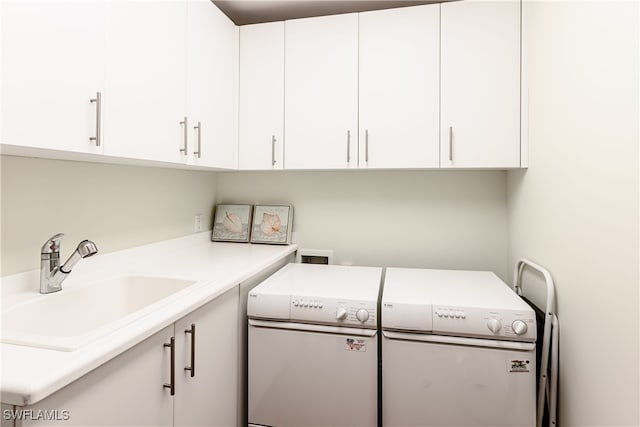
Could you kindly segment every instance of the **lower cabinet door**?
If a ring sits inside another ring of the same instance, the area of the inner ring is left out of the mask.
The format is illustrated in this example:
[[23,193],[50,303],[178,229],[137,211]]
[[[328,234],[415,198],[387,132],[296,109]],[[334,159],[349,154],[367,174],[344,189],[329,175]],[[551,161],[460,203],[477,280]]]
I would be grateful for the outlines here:
[[38,403],[27,407],[15,407],[15,411],[23,410],[21,420],[15,425],[40,427],[49,425],[82,426],[170,426],[173,422],[173,404],[169,389],[162,386],[170,381],[170,349],[163,344],[169,343],[175,328],[171,325],[144,341]]
[[175,324],[176,354],[176,393],[174,397],[175,426],[238,426],[238,317],[239,288],[236,286],[199,309],[179,320]]

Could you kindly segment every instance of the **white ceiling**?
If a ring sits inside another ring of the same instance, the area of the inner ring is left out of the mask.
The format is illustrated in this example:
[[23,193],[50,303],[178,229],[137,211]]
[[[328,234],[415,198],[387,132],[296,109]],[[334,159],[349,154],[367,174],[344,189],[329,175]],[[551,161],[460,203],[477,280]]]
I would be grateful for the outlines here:
[[402,0],[284,0],[212,0],[232,21],[238,25],[277,21],[315,16],[319,16],[384,9],[442,2],[443,0],[406,1]]

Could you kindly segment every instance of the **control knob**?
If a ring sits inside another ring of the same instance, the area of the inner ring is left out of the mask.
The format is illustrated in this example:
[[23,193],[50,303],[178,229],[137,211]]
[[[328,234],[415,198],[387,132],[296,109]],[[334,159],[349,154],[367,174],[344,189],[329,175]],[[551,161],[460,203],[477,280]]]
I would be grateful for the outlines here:
[[356,313],[356,317],[361,323],[365,323],[369,318],[370,317],[369,312],[365,309],[359,309]]
[[515,320],[512,324],[512,328],[514,333],[517,335],[523,335],[527,332],[528,328],[527,324],[524,321],[520,320]]
[[348,314],[347,310],[343,307],[341,307],[337,309],[336,316],[336,320],[341,321],[345,320],[346,319]]
[[500,320],[494,318],[490,318],[487,324],[488,329],[492,331],[495,335],[499,332],[502,327]]

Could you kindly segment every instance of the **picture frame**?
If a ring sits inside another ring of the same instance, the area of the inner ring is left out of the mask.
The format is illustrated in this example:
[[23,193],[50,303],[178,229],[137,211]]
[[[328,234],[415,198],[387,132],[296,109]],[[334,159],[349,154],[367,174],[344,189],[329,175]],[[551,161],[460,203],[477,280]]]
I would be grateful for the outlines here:
[[290,243],[291,239],[293,219],[293,205],[263,204],[265,205],[255,205],[251,231],[251,243],[274,244],[281,244],[285,245]]
[[249,204],[220,204],[215,206],[213,222],[213,227],[211,240],[223,242],[239,242],[244,243],[249,242],[251,229],[253,206]]

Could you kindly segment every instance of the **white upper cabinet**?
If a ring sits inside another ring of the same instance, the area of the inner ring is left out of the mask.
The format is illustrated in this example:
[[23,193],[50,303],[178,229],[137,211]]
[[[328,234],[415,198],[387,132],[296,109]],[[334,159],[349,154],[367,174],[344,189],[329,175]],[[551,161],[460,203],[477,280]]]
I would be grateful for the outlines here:
[[290,169],[336,169],[357,167],[358,123],[358,14],[345,14],[326,17],[293,20],[285,22],[285,168]]
[[283,129],[284,123],[284,90],[285,26],[284,22],[269,23],[241,26],[240,31],[239,109],[239,169],[282,169],[284,157]]
[[471,168],[480,167],[503,168],[520,167],[520,1],[499,1],[493,2],[465,1],[442,3],[441,10],[441,168]]
[[212,167],[231,168],[235,167],[234,154],[237,118],[235,105],[237,101],[238,37],[238,28],[210,0],[188,0],[187,49],[187,101],[188,135],[187,159],[189,164]]
[[373,168],[437,168],[439,164],[439,91],[440,6],[438,4],[360,13],[359,68],[359,117],[360,135],[359,166]]
[[108,4],[106,72],[107,84],[103,98],[105,114],[104,125],[105,154],[114,156],[176,163],[185,162],[190,150],[185,141],[190,131],[190,123],[183,123],[186,116],[186,37],[187,7],[186,2],[165,1],[113,1]]
[[1,140],[3,144],[86,153],[101,153],[103,146],[97,146],[96,138],[98,103],[89,101],[96,98],[96,93],[104,91],[105,3],[97,0],[89,2],[80,0],[60,1],[3,0],[1,5],[2,21],[2,131]]

